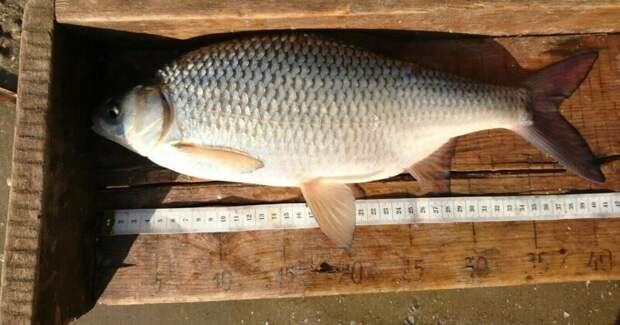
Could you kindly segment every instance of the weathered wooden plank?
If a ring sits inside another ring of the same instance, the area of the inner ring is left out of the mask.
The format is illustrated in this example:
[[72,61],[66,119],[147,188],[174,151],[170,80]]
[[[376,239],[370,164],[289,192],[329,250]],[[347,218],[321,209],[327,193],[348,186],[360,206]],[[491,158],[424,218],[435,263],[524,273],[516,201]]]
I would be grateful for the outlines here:
[[[110,189],[101,192],[100,207],[104,209],[131,208],[147,208],[197,206],[209,204],[230,205],[287,202],[304,202],[299,188],[283,187],[272,187],[247,184],[220,182],[196,182],[198,183],[156,185]],[[547,170],[533,171],[521,170],[516,173],[490,172],[464,173],[456,175],[451,179],[451,195],[518,194],[558,194],[579,191],[620,191],[620,176],[617,171],[620,167],[620,160],[605,164],[603,170],[608,177],[605,184],[595,184],[562,170]],[[421,196],[426,194],[410,175],[400,175],[389,179],[359,184],[364,193],[357,198],[377,198]]]
[[[49,79],[51,54],[51,33],[53,26],[53,6],[51,1],[36,0],[28,2],[25,8],[23,20],[24,29],[21,38],[20,73],[26,66],[37,65],[42,67],[41,72],[32,77],[32,82],[19,83],[18,93],[12,175],[12,185],[9,195],[9,209],[7,217],[7,228],[2,277],[2,295],[0,299],[0,321],[4,324],[29,324],[33,321],[38,308],[34,304],[38,288],[34,279],[39,276],[39,260],[33,257],[39,254],[41,221],[43,194],[43,165],[40,157],[44,151],[44,142],[31,143],[29,139],[19,137],[20,131],[26,128],[30,129],[32,134],[45,134],[46,126],[42,124],[28,125],[32,120],[43,120],[45,113],[45,109],[38,109],[41,102],[46,107],[48,91],[47,83]],[[27,197],[34,210],[23,208],[23,196]],[[19,152],[19,147],[30,147],[31,153]],[[41,27],[41,31],[32,31],[27,27],[36,25]],[[27,58],[25,53],[36,55],[37,59]],[[35,91],[40,95],[25,95]],[[28,159],[31,155],[35,159]]]
[[44,161],[43,178],[43,194],[45,198],[39,217],[42,221],[39,255],[39,275],[37,279],[37,292],[35,320],[40,323],[67,323],[89,310],[94,305],[93,292],[93,284],[95,260],[95,214],[94,203],[96,199],[93,179],[94,165],[88,158],[90,144],[86,135],[90,134],[89,125],[89,110],[77,108],[87,107],[88,100],[96,90],[91,83],[93,71],[91,48],[86,41],[57,30],[53,34],[54,39],[52,44],[53,66],[52,80],[48,80],[42,85],[49,88],[48,106],[41,109],[45,111],[45,154],[41,157]]
[[104,269],[98,280],[102,290],[99,302],[106,304],[125,304],[289,297],[466,287],[492,286],[565,281],[620,279],[620,268],[612,262],[615,255],[620,254],[620,219],[534,222],[442,224],[358,227],[351,250],[335,249],[318,230],[269,231],[218,234],[152,235],[133,237],[108,237],[103,240]]
[[[93,184],[88,176],[90,163],[83,161],[87,142],[80,132],[85,132],[88,112],[81,110],[68,112],[67,107],[79,107],[78,103],[90,94],[82,88],[87,84],[80,80],[88,70],[84,65],[84,49],[78,51],[70,46],[54,27],[53,0],[32,0],[26,5],[21,39],[20,66],[11,184],[0,308],[1,324],[65,324],[93,306],[92,284],[94,261],[94,213],[91,208]],[[80,55],[78,59],[68,54],[72,50]]]
[[4,88],[0,87],[0,101],[3,102],[12,104],[16,104],[17,95],[14,92]]
[[137,2],[117,0],[112,1],[74,0],[56,0],[56,17],[60,23],[152,34],[184,39],[207,34],[253,30],[317,28],[380,29],[410,30],[495,35],[560,34],[594,32],[614,32],[620,30],[620,4],[614,0],[596,1],[573,0],[560,2],[547,0],[527,1],[510,0],[494,1],[478,0],[474,1],[454,0],[440,2],[425,0],[379,2],[366,0],[362,1],[309,1],[297,0],[284,2],[247,0],[233,3],[218,1],[174,1],[152,0]]

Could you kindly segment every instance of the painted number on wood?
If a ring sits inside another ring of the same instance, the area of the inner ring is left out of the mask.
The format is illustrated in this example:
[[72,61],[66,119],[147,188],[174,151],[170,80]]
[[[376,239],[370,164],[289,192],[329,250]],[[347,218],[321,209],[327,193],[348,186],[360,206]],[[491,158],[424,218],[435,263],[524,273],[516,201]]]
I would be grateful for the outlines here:
[[528,260],[531,264],[532,268],[537,269],[548,270],[549,266],[547,262],[547,257],[548,253],[546,252],[539,252],[537,253],[528,253],[527,256]]
[[281,267],[278,272],[279,285],[280,287],[284,287],[286,282],[294,280],[297,266],[292,265],[288,265]]
[[400,279],[408,282],[415,281],[421,281],[423,276],[424,270],[424,265],[423,267],[424,259],[416,259],[412,261],[409,259],[404,260],[405,266],[401,275],[400,274]]
[[359,284],[362,282],[364,269],[362,263],[358,261],[354,262],[351,268],[351,279],[355,284]]
[[592,270],[597,271],[610,271],[613,267],[613,258],[612,253],[609,249],[605,249],[600,251],[590,252],[589,259],[587,264]]
[[483,256],[470,256],[465,258],[465,268],[469,270],[471,278],[477,277],[481,277],[486,276],[490,272],[488,259]]
[[214,275],[213,280],[215,283],[217,288],[226,291],[230,290],[232,286],[232,274],[228,271],[221,271],[223,272],[219,272]]

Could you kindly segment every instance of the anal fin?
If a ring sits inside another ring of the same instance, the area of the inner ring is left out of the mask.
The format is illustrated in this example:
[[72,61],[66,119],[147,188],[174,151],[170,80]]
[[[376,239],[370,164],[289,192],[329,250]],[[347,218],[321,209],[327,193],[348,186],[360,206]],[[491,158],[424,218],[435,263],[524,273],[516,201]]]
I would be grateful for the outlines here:
[[446,193],[450,191],[450,167],[456,144],[456,138],[451,138],[448,142],[444,144],[430,155],[424,159],[418,162],[406,169],[420,184],[425,191],[436,193]]
[[355,224],[355,199],[351,188],[346,184],[333,183],[320,179],[317,179],[304,183],[300,187],[303,195],[324,234],[337,245],[335,246],[348,248],[351,246]]

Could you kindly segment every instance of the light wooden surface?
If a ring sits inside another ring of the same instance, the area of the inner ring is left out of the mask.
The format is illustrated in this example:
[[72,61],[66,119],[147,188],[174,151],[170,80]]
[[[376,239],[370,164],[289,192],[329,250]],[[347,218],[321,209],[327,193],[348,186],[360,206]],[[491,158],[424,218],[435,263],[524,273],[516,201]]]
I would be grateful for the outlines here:
[[161,0],[131,1],[117,0],[56,0],[56,18],[61,23],[151,34],[184,39],[202,35],[238,31],[274,29],[332,28],[343,29],[383,29],[429,31],[495,35],[554,34],[620,31],[620,2],[613,0],[592,1],[580,0],[557,1],[549,0],[522,1],[517,0],[485,1],[452,0],[446,1],[418,0],[412,1],[331,1],[327,0],[259,1],[246,0],[233,2],[212,0],[171,1]]
[[11,183],[7,221],[7,230],[2,277],[2,290],[0,305],[0,323],[5,324],[29,324],[34,321],[37,310],[35,303],[38,298],[39,259],[41,235],[41,218],[44,195],[43,187],[45,138],[47,127],[44,122],[48,105],[48,84],[51,66],[51,33],[53,26],[53,7],[51,1],[39,0],[28,2],[25,8],[23,20],[23,31],[21,35],[21,44],[19,74],[21,76],[19,81]]
[[[231,233],[214,235],[154,235],[138,237],[135,241],[130,237],[105,239],[103,253],[110,264],[122,262],[124,267],[119,268],[99,299],[103,304],[129,304],[248,299],[308,296],[508,285],[528,283],[620,279],[620,270],[613,259],[620,251],[620,220],[581,220],[560,222],[530,222],[358,227],[351,251],[334,248],[319,231],[309,230]],[[113,260],[127,253],[122,248],[133,245],[126,258]]]
[[[620,254],[620,220],[595,220],[358,227],[351,250],[335,249],[319,230],[265,231],[219,234],[153,235],[102,238],[100,250],[102,261],[97,278],[101,304],[122,304],[264,298],[506,285],[567,281],[620,279],[620,268],[614,264],[614,255]],[[453,195],[558,193],[620,190],[620,112],[617,108],[620,94],[620,35],[588,35],[487,39],[404,41],[394,43],[399,56],[477,79],[504,84],[515,84],[531,71],[580,51],[599,49],[599,58],[588,77],[570,99],[562,105],[562,112],[582,133],[602,163],[607,182],[600,185],[581,180],[508,131],[494,130],[476,133],[459,138],[452,170],[451,191]],[[99,179],[101,208],[134,208],[302,201],[298,189],[203,181],[178,175],[160,168],[102,140],[99,153],[100,169],[107,177]],[[361,184],[367,198],[416,196],[424,194],[411,176],[401,175],[391,179]]]

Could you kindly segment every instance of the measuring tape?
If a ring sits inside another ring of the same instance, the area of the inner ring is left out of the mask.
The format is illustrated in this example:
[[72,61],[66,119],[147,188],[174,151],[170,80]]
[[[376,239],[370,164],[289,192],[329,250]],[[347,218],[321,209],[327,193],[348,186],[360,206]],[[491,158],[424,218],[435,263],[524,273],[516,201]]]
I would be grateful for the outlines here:
[[[620,193],[601,193],[595,194],[510,196],[448,197],[360,200],[356,201],[356,225],[365,225],[472,222],[548,220],[620,217]],[[318,224],[305,203],[293,203],[289,204],[275,204],[217,207],[174,208],[117,210],[107,211],[103,227],[103,235],[121,235],[232,232],[262,230],[317,228]]]

